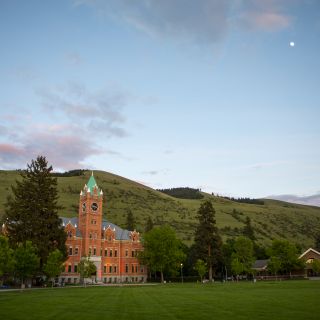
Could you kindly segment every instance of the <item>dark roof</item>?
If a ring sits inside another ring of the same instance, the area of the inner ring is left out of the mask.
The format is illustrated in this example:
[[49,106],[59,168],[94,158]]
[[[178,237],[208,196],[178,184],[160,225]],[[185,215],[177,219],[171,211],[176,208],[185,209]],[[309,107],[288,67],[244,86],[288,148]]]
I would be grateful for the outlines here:
[[252,268],[255,269],[266,269],[268,265],[269,259],[266,259],[262,260],[256,260],[253,265]]
[[[130,231],[123,229],[116,225],[106,220],[102,220],[102,229],[107,229],[110,225],[110,229],[115,230],[115,239],[118,240],[130,240]],[[71,218],[61,217],[63,225],[64,226],[66,226],[69,222],[74,227],[76,227],[76,235],[77,237],[81,237],[81,233],[78,227],[78,218],[76,217]]]

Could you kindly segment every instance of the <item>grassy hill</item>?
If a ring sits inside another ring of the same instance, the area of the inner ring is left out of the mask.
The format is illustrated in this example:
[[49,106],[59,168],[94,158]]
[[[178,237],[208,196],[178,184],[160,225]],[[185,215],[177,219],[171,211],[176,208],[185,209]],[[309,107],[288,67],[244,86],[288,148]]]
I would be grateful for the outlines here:
[[[105,218],[121,226],[125,226],[127,211],[130,207],[137,221],[137,229],[143,231],[147,217],[151,216],[156,225],[167,223],[176,229],[178,235],[185,243],[190,244],[193,239],[194,229],[197,223],[196,213],[203,199],[197,199],[191,200],[174,198],[135,182],[113,174],[101,171],[95,171],[94,175],[99,186],[104,192],[104,206],[103,210]],[[320,233],[320,207],[315,207],[292,204],[275,200],[265,200],[263,205],[240,203],[203,193],[205,199],[210,199],[215,207],[217,223],[224,238],[240,235],[246,216],[250,217],[259,242],[267,244],[274,238],[285,238],[298,244],[305,248],[313,246],[315,233]],[[58,177],[59,204],[64,208],[60,211],[61,216],[71,217],[78,215],[79,193],[89,178],[91,173],[87,170],[83,176]],[[19,177],[18,171],[0,171],[0,216],[3,215],[6,198],[10,193],[11,187]]]

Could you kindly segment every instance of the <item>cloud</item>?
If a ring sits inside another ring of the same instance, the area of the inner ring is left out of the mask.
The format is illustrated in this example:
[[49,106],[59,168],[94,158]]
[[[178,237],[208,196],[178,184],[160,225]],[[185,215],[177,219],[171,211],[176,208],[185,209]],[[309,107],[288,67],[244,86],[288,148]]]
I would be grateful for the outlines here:
[[94,8],[100,15],[104,14],[108,16],[124,22],[148,34],[156,37],[161,36],[203,43],[215,43],[225,36],[228,28],[228,18],[227,14],[229,6],[229,1],[213,0],[148,0],[133,1],[131,0],[111,0],[107,1],[99,0],[73,0],[75,6],[85,5]]
[[73,0],[74,6],[86,6],[95,10],[100,16],[114,19],[133,27],[153,37],[171,38],[180,41],[187,41],[204,44],[215,44],[223,40],[230,31],[236,31],[239,27],[243,30],[270,32],[275,32],[288,28],[292,23],[293,19],[288,13],[293,6],[302,5],[305,0],[232,0],[228,1],[216,0],[142,0],[138,1],[126,0]]
[[126,119],[122,112],[123,107],[127,104],[130,96],[128,93],[117,90],[105,89],[95,92],[88,92],[84,85],[74,83],[63,87],[53,89],[43,88],[36,91],[41,100],[42,108],[47,112],[67,117],[75,122],[81,122],[84,127],[88,130],[89,134],[99,132],[99,134],[109,137],[124,137],[129,135],[123,125]]
[[143,171],[142,174],[149,175],[156,175],[160,172],[156,170],[151,170],[149,171]]
[[277,0],[267,0],[263,1],[257,0],[249,0],[244,2],[238,7],[238,11],[235,19],[238,25],[252,31],[258,31],[273,32],[288,28],[292,24],[293,18],[287,13],[290,7],[295,6],[299,1]]
[[270,162],[265,162],[257,163],[245,166],[244,168],[249,169],[253,169],[258,170],[267,168],[277,166],[286,165],[290,162],[284,161],[272,161]]
[[65,54],[65,59],[67,63],[73,66],[78,66],[82,64],[83,63],[83,59],[82,58],[78,53],[74,52],[67,52],[69,53]]
[[[122,138],[128,135],[125,125],[126,119],[123,113],[123,109],[128,103],[130,95],[122,91],[109,88],[93,92],[88,90],[82,84],[70,84],[52,89],[46,88],[36,91],[41,103],[39,108],[29,108],[27,114],[23,117],[13,117],[9,128],[0,124],[0,132],[4,142],[0,147],[0,168],[7,169],[14,169],[23,167],[39,155],[45,155],[55,169],[64,170],[86,167],[90,157],[98,155],[105,154],[127,160],[131,159],[114,150],[107,149],[108,140],[112,138]],[[15,107],[14,112],[19,115],[24,108]],[[10,113],[5,116],[10,117]]]

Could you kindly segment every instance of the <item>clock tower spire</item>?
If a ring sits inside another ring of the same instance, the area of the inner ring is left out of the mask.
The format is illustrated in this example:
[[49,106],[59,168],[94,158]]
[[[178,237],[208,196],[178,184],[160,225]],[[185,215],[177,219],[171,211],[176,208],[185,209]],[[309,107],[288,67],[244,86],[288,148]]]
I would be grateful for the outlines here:
[[95,179],[92,170],[92,173],[88,181],[84,186],[80,193],[79,206],[79,228],[81,232],[82,236],[82,254],[89,256],[100,256],[101,244],[102,215],[103,193],[98,186]]

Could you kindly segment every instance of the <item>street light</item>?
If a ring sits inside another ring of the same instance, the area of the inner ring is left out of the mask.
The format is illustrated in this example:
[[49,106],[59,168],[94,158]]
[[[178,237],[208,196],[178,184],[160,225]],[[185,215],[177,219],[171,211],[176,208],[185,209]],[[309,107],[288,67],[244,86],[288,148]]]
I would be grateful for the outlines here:
[[181,281],[183,284],[183,264],[181,263],[180,267],[181,265]]

